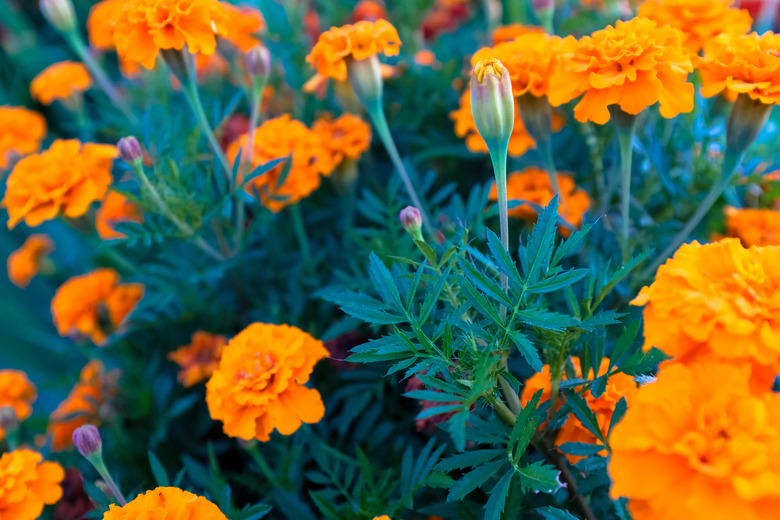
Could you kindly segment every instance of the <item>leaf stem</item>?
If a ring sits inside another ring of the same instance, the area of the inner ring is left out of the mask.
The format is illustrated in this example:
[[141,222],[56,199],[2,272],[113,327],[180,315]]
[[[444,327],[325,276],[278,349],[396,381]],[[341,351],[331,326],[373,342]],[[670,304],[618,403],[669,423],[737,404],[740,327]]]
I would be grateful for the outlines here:
[[217,157],[223,169],[224,175],[229,187],[233,188],[232,170],[217,140],[204,109],[198,91],[197,84],[195,80],[193,71],[183,83],[182,90],[187,100],[196,116],[199,124],[205,133],[210,146]]
[[310,271],[312,266],[312,258],[308,235],[303,218],[300,206],[300,202],[289,206],[289,211],[292,221],[295,233],[303,260],[304,270]]

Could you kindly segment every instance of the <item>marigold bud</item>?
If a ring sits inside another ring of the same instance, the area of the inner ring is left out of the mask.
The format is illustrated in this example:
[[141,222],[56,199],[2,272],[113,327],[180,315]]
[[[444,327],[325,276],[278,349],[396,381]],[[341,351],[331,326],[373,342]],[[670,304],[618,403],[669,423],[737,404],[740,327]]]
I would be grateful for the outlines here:
[[359,60],[350,57],[347,61],[347,73],[349,82],[358,97],[365,106],[369,107],[374,105],[381,100],[383,93],[383,81],[381,73],[380,62],[375,54],[365,59]]
[[423,240],[422,233],[421,234],[422,218],[421,213],[418,208],[412,206],[408,206],[400,212],[400,220],[404,229],[417,240]]
[[122,137],[117,144],[117,147],[121,158],[126,162],[131,165],[142,160],[143,154],[138,140],[134,136]]
[[71,0],[40,0],[40,9],[45,18],[49,21],[50,24],[60,31],[65,32],[69,32],[75,29],[76,25],[75,12]]
[[774,104],[766,104],[752,98],[747,94],[740,94],[734,103],[727,123],[726,134],[726,150],[736,153],[744,153],[754,141],[767,121]]
[[268,75],[270,74],[271,62],[271,56],[269,51],[264,45],[257,45],[248,51],[246,55],[247,70],[250,75],[257,78],[267,79]]
[[490,148],[499,145],[506,146],[513,131],[515,109],[510,77],[507,70],[499,60],[493,59],[486,59],[476,64],[473,70],[471,84],[471,99],[472,113],[475,125],[480,134]]
[[89,424],[78,427],[73,433],[73,442],[80,454],[88,459],[95,454],[99,457],[102,453],[102,440],[98,430],[94,425]]
[[17,429],[18,423],[18,418],[15,411],[13,407],[8,406],[0,408],[0,433],[4,432],[6,435],[13,431]]

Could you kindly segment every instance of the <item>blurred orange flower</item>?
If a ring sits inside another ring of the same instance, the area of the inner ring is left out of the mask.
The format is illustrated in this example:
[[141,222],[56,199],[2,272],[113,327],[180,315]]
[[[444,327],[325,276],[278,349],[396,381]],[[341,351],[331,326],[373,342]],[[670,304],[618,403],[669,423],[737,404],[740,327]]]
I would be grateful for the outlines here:
[[356,160],[370,147],[371,137],[371,126],[355,114],[345,113],[335,120],[329,115],[321,117],[313,123],[312,130],[319,135],[331,154],[331,163],[336,167],[346,159]]
[[29,236],[21,247],[9,255],[7,262],[8,276],[10,281],[19,287],[23,288],[28,286],[33,277],[37,275],[40,269],[42,260],[54,249],[54,244],[50,237],[44,234],[35,234]]
[[756,520],[774,518],[780,509],[780,471],[775,461],[780,460],[780,396],[768,390],[757,392],[750,387],[750,367],[711,362],[687,366],[679,364],[669,365],[661,370],[656,381],[640,388],[630,403],[625,417],[613,430],[610,443],[612,450],[609,471],[613,484],[611,496],[629,498],[629,508],[635,520],[658,519],[729,519],[734,518]]
[[728,206],[725,210],[727,232],[729,236],[739,238],[745,247],[756,246],[780,246],[780,211],[765,209],[739,209]]
[[227,520],[225,516],[216,505],[205,498],[174,487],[159,487],[141,494],[123,506],[111,504],[108,511],[104,513],[103,520],[133,520],[141,518],[146,518],[153,514],[157,518],[169,520]]
[[[22,371],[10,369],[0,370],[0,409],[9,408],[13,410],[17,421],[21,422],[30,417],[32,410],[32,403],[37,399],[37,391],[35,386]],[[5,433],[0,423],[0,440],[5,439]]]
[[45,117],[25,107],[0,106],[0,168],[7,168],[13,155],[21,156],[38,151],[46,134],[47,128]]
[[242,52],[245,53],[255,46],[260,44],[260,40],[255,36],[266,27],[265,21],[260,11],[248,5],[243,5],[235,6],[227,2],[223,1],[220,3],[227,19],[227,30],[224,36],[229,41]]
[[375,21],[386,18],[387,16],[386,10],[383,3],[373,0],[360,0],[355,6],[353,12],[352,17],[355,22],[363,20],[370,21]]
[[114,191],[110,191],[103,200],[96,214],[96,228],[99,235],[103,240],[118,239],[127,237],[122,233],[114,230],[114,226],[123,222],[132,222],[139,223],[143,221],[143,217],[137,205],[129,201],[125,196],[118,192]]
[[732,8],[734,0],[647,0],[639,6],[638,16],[656,21],[660,25],[669,25],[683,31],[683,45],[691,54],[696,54],[714,37],[722,33],[739,34],[747,33],[750,29],[752,24],[752,19],[747,10]]
[[51,65],[38,74],[32,81],[30,86],[31,96],[46,106],[58,99],[66,100],[77,94],[84,92],[92,86],[92,79],[85,65],[81,63],[70,61],[63,61]]
[[441,64],[436,60],[436,56],[434,52],[428,49],[422,49],[415,53],[414,58],[414,62],[420,66],[429,67],[440,68]]
[[705,47],[704,54],[697,64],[702,80],[701,94],[706,97],[711,97],[725,90],[735,96],[743,93],[748,94],[750,98],[765,104],[780,104],[780,36],[768,31],[760,36],[755,33],[747,35],[738,35],[722,34],[710,40]]
[[60,484],[64,478],[64,470],[57,462],[43,461],[42,454],[26,449],[17,449],[0,455],[0,516],[5,520],[34,520],[40,517],[45,505],[55,504],[62,496],[63,492]]
[[5,196],[0,205],[8,209],[9,216],[8,227],[13,229],[23,218],[28,226],[34,227],[45,221],[54,219],[62,212],[66,217],[75,218],[84,215],[92,202],[101,199],[112,181],[111,170],[113,160],[118,154],[116,147],[111,145],[88,143],[83,144],[77,140],[55,140],[47,151],[25,157],[17,163],[8,178]]
[[[246,188],[257,189],[264,204],[272,211],[277,212],[288,205],[299,201],[315,191],[321,185],[321,175],[330,175],[334,167],[328,146],[319,135],[308,128],[303,123],[291,119],[288,113],[280,117],[266,121],[254,131],[251,168],[255,168],[271,160],[292,155],[290,171],[283,183],[277,187],[277,183],[285,165],[280,165],[268,172],[252,180]],[[247,155],[246,149],[249,145],[249,136],[245,133],[229,145],[226,154],[231,163],[237,159],[239,151],[243,150],[242,162]]]
[[544,28],[537,26],[533,26],[516,23],[515,24],[505,25],[497,27],[493,32],[493,44],[496,45],[500,43],[512,41],[519,36],[531,33],[545,33]]
[[347,80],[347,59],[362,60],[383,52],[387,56],[394,56],[398,54],[401,43],[397,32],[394,26],[384,19],[380,19],[375,22],[363,21],[338,27],[334,27],[321,34],[306,60],[321,76],[342,81]]
[[564,40],[559,50],[554,74],[550,81],[549,101],[554,107],[566,103],[584,94],[574,110],[575,118],[581,122],[591,121],[598,124],[606,124],[610,118],[609,106],[617,105],[626,113],[636,115],[649,106],[660,102],[660,114],[667,119],[693,110],[694,86],[686,80],[693,69],[690,56],[682,47],[682,32],[669,26],[659,27],[655,21],[639,18],[626,21],[617,21],[614,27],[610,26],[577,40],[570,36]]
[[275,429],[283,435],[292,435],[303,423],[315,423],[321,420],[324,414],[324,406],[318,391],[305,386],[316,362],[329,355],[323,344],[302,330],[286,325],[254,323],[233,338],[224,349],[219,366],[208,381],[206,398],[211,417],[224,423],[223,429],[227,435],[248,440],[255,438],[261,441],[268,441],[270,433]]
[[109,334],[119,330],[128,314],[132,311],[143,296],[144,288],[142,284],[119,284],[119,274],[112,269],[100,268],[89,273],[71,278],[58,288],[52,301],[51,308],[55,326],[62,337],[76,333],[87,337],[99,345],[103,344]]
[[[89,38],[91,45],[97,49],[106,50],[115,50],[116,46],[114,40],[114,36],[116,21],[121,11],[129,0],[103,0],[91,6],[86,25]],[[119,56],[119,63],[121,72],[128,77],[136,77],[140,72],[140,67],[137,62],[131,61]]]
[[190,387],[209,378],[217,367],[224,347],[228,341],[224,336],[210,333],[203,331],[198,331],[193,334],[190,345],[182,346],[167,355],[168,359],[178,364],[181,369],[178,374],[178,380],[186,387]]

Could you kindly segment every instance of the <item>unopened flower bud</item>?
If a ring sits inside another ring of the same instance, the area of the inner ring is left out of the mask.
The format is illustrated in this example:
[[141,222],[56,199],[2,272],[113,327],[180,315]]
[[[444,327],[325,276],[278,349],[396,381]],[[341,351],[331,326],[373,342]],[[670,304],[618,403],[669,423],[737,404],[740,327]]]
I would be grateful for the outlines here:
[[96,454],[99,457],[102,453],[102,440],[98,430],[94,425],[87,424],[79,427],[73,432],[73,440],[74,444],[81,455],[87,458],[89,458]]
[[765,104],[760,101],[750,98],[748,94],[740,94],[734,103],[727,123],[726,134],[726,151],[734,153],[744,153],[755,140],[769,117],[773,104]]
[[423,241],[421,230],[422,224],[422,218],[421,213],[418,208],[412,206],[408,206],[400,212],[400,220],[404,229],[417,240]]
[[251,76],[266,79],[270,73],[271,63],[271,57],[270,53],[266,47],[262,45],[257,45],[247,52],[246,57],[247,71]]
[[137,139],[133,136],[128,136],[120,139],[117,146],[120,156],[124,161],[131,165],[141,161],[143,157],[141,147]]
[[365,59],[359,60],[352,58],[347,58],[347,73],[349,82],[358,97],[367,108],[373,106],[381,100],[383,93],[383,82],[381,71],[380,62],[375,54]]
[[507,70],[499,60],[493,59],[486,59],[476,64],[473,70],[471,84],[471,101],[472,113],[476,128],[489,147],[506,146],[512,133],[514,123],[515,101],[513,96],[510,78]]
[[6,436],[7,435],[16,429],[18,425],[18,419],[14,408],[10,407],[2,407],[0,410],[0,432],[4,432]]
[[71,0],[40,0],[40,8],[42,13],[52,26],[62,32],[69,32],[75,29],[76,23],[75,12]]
[[174,76],[183,84],[188,81],[190,73],[190,61],[192,57],[186,47],[182,49],[169,48],[160,50],[160,54]]

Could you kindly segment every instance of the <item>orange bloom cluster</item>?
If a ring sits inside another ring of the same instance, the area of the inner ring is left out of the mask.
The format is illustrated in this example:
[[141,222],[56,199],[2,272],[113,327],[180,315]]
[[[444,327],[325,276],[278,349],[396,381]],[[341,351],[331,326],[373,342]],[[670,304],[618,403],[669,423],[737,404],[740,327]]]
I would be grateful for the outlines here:
[[53,241],[47,235],[41,234],[35,234],[28,237],[22,246],[11,254],[8,258],[7,262],[8,276],[10,281],[19,287],[23,288],[28,286],[33,277],[38,274],[42,261],[54,248]]
[[95,343],[101,346],[112,332],[119,330],[125,319],[143,297],[144,289],[143,285],[134,283],[119,284],[119,274],[111,268],[99,268],[87,274],[71,278],[58,288],[52,301],[51,308],[55,326],[61,336],[76,334],[90,338]]
[[0,518],[11,520],[34,520],[40,517],[45,505],[55,504],[62,496],[63,492],[60,484],[64,478],[64,470],[60,465],[54,462],[44,461],[41,454],[27,449],[18,449],[13,451],[4,453],[0,457]]
[[78,94],[87,90],[92,86],[92,79],[85,65],[81,63],[70,61],[62,61],[49,66],[34,78],[30,85],[31,96],[46,106],[58,99],[65,100],[71,98],[74,94]]
[[754,33],[743,35],[722,34],[714,38],[706,45],[704,55],[697,64],[702,80],[701,94],[707,98],[716,95],[725,89],[730,95],[748,94],[750,98],[765,104],[780,104],[780,36],[768,31],[762,35]]
[[647,0],[639,6],[638,16],[654,20],[660,25],[669,25],[682,31],[684,37],[683,44],[686,49],[693,54],[697,54],[710,40],[721,33],[740,34],[746,33],[751,29],[752,19],[747,10],[732,8],[733,0]]
[[320,118],[312,124],[312,129],[315,133],[319,134],[331,153],[331,162],[334,166],[338,166],[346,159],[356,160],[370,147],[371,137],[371,126],[355,114],[345,113],[335,120],[329,115]]
[[178,364],[181,368],[178,374],[178,379],[186,388],[206,380],[210,377],[219,364],[222,351],[228,340],[223,336],[202,331],[198,331],[193,334],[191,344],[183,346],[168,354],[168,359]]
[[559,49],[555,73],[551,79],[548,100],[555,107],[584,95],[575,108],[574,113],[579,122],[593,121],[598,124],[606,124],[610,118],[609,106],[616,105],[629,114],[637,114],[650,105],[660,102],[660,112],[663,117],[670,118],[693,109],[694,87],[686,80],[693,68],[690,56],[682,47],[682,32],[669,26],[658,26],[655,21],[640,18],[618,22],[614,25],[577,40],[571,36],[566,38]]
[[108,511],[103,516],[103,520],[134,520],[138,518],[157,518],[169,520],[227,520],[225,516],[217,506],[205,498],[174,487],[159,487],[141,494],[123,506],[111,504]]
[[[32,403],[37,399],[37,393],[36,388],[30,381],[25,373],[19,370],[5,369],[0,371],[0,409],[9,408],[13,410],[17,421],[20,422],[28,418],[32,412]],[[0,424],[0,441],[5,437],[5,432]]]
[[23,218],[27,225],[33,227],[45,221],[55,219],[61,212],[68,217],[75,218],[84,215],[92,202],[101,199],[112,181],[111,170],[113,160],[118,154],[116,146],[90,143],[83,144],[77,140],[57,140],[44,152],[28,156],[18,162],[7,180],[7,187],[5,197],[0,205],[7,208],[9,213],[8,228],[14,228]]
[[[477,130],[473,117],[471,106],[471,97],[469,89],[466,89],[461,96],[458,110],[450,112],[450,117],[455,123],[455,134],[461,138],[465,138],[466,145],[469,150],[476,153],[488,153],[488,146]],[[520,116],[518,103],[515,101],[515,111],[513,131],[508,143],[508,155],[513,156],[520,156],[530,149],[535,148],[535,142],[526,129]]]
[[[612,450],[609,471],[613,481],[612,495],[630,497],[629,508],[635,520],[656,519],[729,519],[760,520],[776,517],[780,507],[780,468],[780,396],[766,389],[758,391],[750,383],[750,367],[708,360],[688,366],[677,363],[663,367],[656,381],[641,388],[631,400],[625,417],[613,430],[610,443]],[[699,268],[707,268],[716,258],[699,261]]]
[[46,134],[47,127],[45,118],[38,113],[22,107],[6,106],[0,106],[0,168],[7,168],[14,155],[21,156],[38,151]]
[[[546,206],[555,195],[546,171],[537,167],[529,167],[521,171],[509,174],[507,178],[507,191],[508,201],[522,200],[534,203],[540,206]],[[586,191],[576,187],[574,180],[570,175],[557,173],[557,178],[560,189],[559,215],[572,225],[577,226],[581,225],[583,216],[590,206],[590,201]],[[510,209],[508,213],[510,217],[532,220],[536,220],[537,212],[528,204],[523,204]],[[497,191],[494,183],[490,195],[490,200],[497,201]],[[565,228],[560,228],[561,233],[565,236],[569,235],[569,230]]]
[[318,391],[305,386],[316,362],[329,355],[323,344],[302,330],[286,325],[254,323],[233,338],[224,349],[219,366],[208,381],[206,398],[211,417],[224,423],[223,429],[227,435],[248,440],[255,438],[261,441],[268,441],[270,433],[275,429],[284,436],[295,432],[303,423],[315,423],[323,418],[324,406]]
[[260,11],[252,7],[245,5],[235,6],[227,2],[220,2],[222,8],[227,18],[227,31],[225,38],[235,47],[243,53],[247,52],[254,47],[260,44],[260,40],[255,36],[265,29],[266,23]]
[[375,22],[367,21],[360,21],[356,23],[332,28],[320,35],[319,39],[305,60],[322,76],[342,81],[347,79],[347,59],[363,60],[380,53],[390,56],[398,55],[401,43],[397,32],[394,26],[384,19],[380,19]]
[[[251,167],[255,168],[271,160],[292,155],[289,174],[281,185],[277,186],[279,178],[285,166],[283,164],[252,180],[247,187],[248,190],[257,189],[264,204],[272,211],[278,212],[288,205],[299,201],[309,195],[321,185],[321,175],[329,176],[332,172],[334,167],[329,146],[319,134],[309,129],[303,123],[291,119],[289,114],[267,121],[254,131]],[[227,155],[231,163],[235,161],[242,149],[242,162],[246,156],[249,143],[249,134],[243,134],[227,148]]]
[[72,438],[73,433],[78,427],[88,424],[99,425],[105,414],[104,407],[113,400],[118,388],[117,383],[119,375],[119,370],[107,372],[104,365],[99,361],[95,360],[90,362],[82,369],[79,380],[74,386],[66,399],[62,401],[50,416],[49,421],[48,433],[51,437],[51,447],[53,451],[62,451],[71,447],[73,443]]
[[[609,377],[603,394],[597,399],[587,390],[582,396],[595,414],[599,428],[606,439],[614,409],[620,399],[625,397],[627,401],[637,393],[637,387],[632,378],[625,374],[620,373]],[[525,406],[537,391],[543,390],[540,402],[544,402],[552,398],[551,375],[549,366],[545,365],[542,371],[535,374],[525,382],[521,396],[521,403]],[[599,444],[596,436],[580,423],[578,419],[570,415],[557,434],[557,444],[561,445],[567,442],[577,442],[591,444]],[[609,359],[603,359],[596,376],[593,376],[593,368],[583,377],[580,358],[571,357],[577,379],[592,379],[606,374],[609,368]],[[583,457],[566,454],[569,461],[574,464]],[[606,449],[598,453],[602,455],[607,455]]]
[[113,229],[117,224],[125,222],[132,222],[139,223],[143,221],[143,217],[137,205],[128,200],[125,196],[118,192],[114,191],[110,191],[104,199],[96,214],[96,228],[99,235],[103,240],[118,239],[125,238],[126,235]]
[[725,209],[727,232],[729,236],[739,238],[745,247],[756,246],[780,246],[780,211],[765,209],[740,209],[729,207]]

